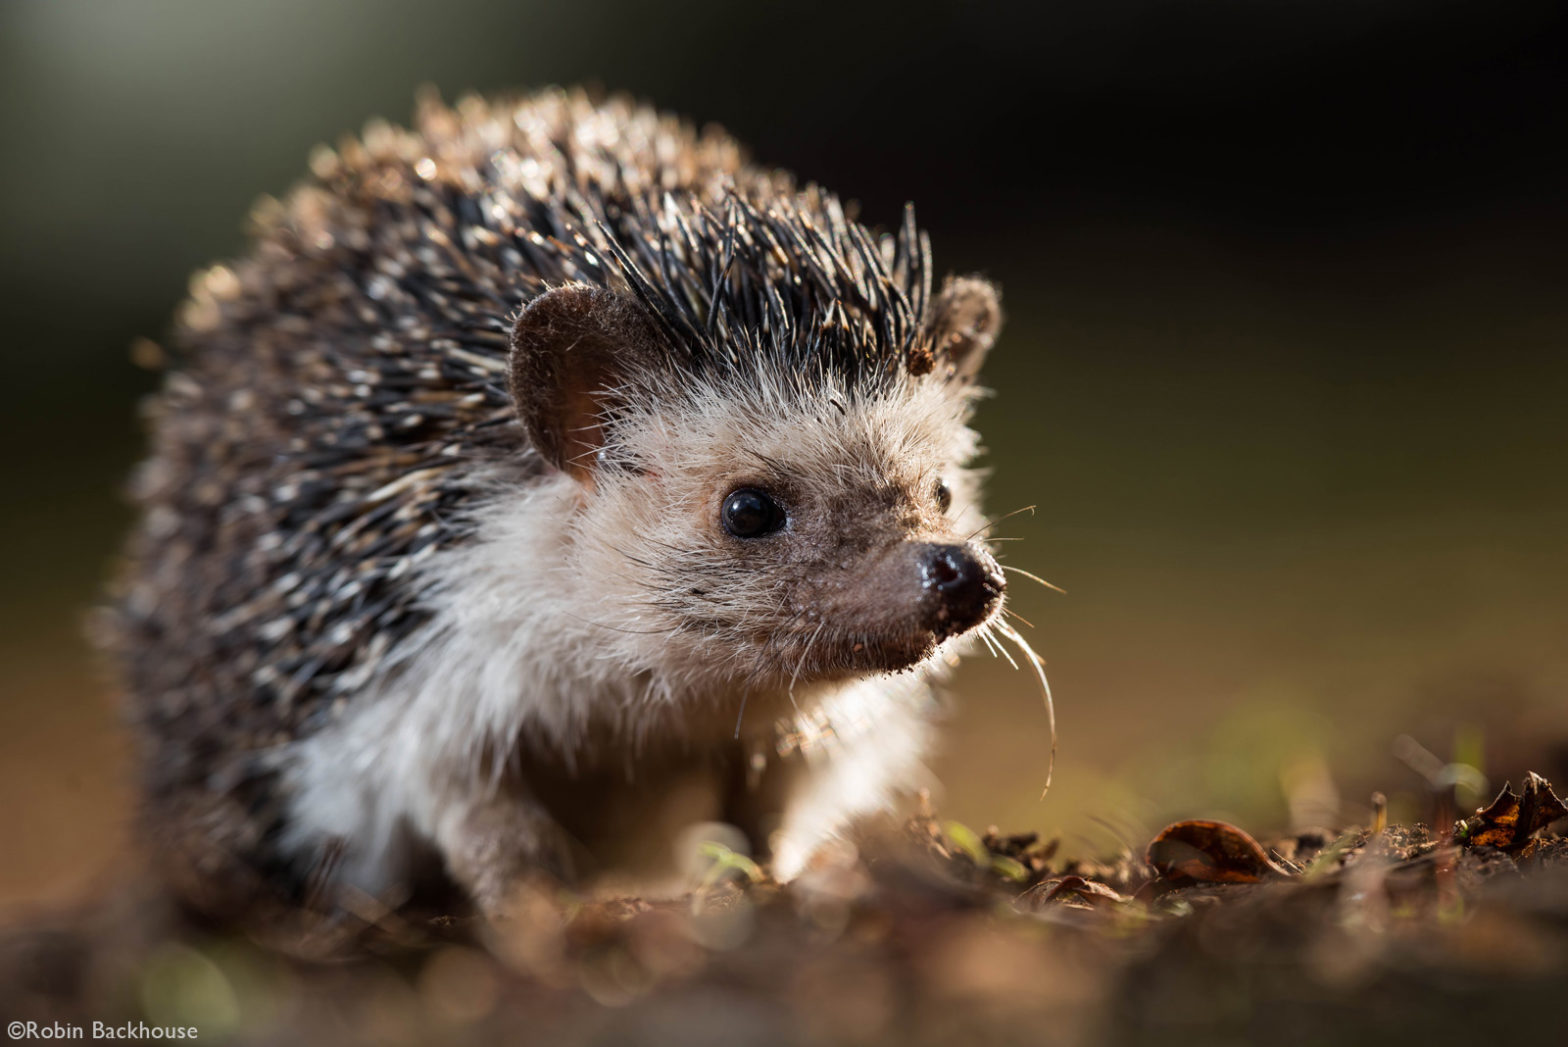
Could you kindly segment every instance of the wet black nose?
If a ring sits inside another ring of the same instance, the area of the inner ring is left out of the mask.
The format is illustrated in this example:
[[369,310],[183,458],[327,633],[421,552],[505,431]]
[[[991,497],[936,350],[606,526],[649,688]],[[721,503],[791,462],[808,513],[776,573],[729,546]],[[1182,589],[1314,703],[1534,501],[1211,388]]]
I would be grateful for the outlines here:
[[955,635],[982,623],[994,610],[1006,588],[999,568],[988,554],[964,545],[925,545],[920,556],[923,584],[927,594],[930,628],[943,638]]

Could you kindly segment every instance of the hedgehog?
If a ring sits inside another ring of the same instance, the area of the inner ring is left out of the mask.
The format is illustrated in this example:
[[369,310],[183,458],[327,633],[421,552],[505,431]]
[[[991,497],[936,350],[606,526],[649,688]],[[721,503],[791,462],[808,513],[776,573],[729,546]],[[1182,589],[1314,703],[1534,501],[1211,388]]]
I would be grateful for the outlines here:
[[975,642],[1025,644],[1001,617],[1006,586],[977,505],[976,375],[1002,324],[998,290],[980,276],[948,277],[935,292],[929,240],[908,208],[892,232],[869,229],[833,193],[750,162],[734,140],[630,101],[552,90],[505,99],[421,97],[410,130],[381,123],[310,158],[310,176],[285,199],[257,205],[249,255],[199,275],[175,322],[172,366],[150,407],[151,452],[131,484],[140,512],[112,609],[111,637],[144,767],[143,810],[152,852],[183,898],[208,911],[242,911],[264,900],[332,908],[351,896],[400,905],[428,878],[457,888],[483,914],[503,917],[521,884],[581,884],[663,875],[690,827],[725,822],[786,881],[826,843],[924,784],[942,675]]

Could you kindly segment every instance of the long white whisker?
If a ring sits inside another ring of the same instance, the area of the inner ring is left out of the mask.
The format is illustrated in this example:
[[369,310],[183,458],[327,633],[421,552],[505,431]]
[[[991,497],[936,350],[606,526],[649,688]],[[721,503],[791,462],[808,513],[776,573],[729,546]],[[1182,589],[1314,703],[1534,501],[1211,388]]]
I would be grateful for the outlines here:
[[1019,668],[1017,663],[1005,646],[997,640],[997,647],[1003,657],[1016,672]]
[[987,648],[989,654],[994,658],[1000,657],[999,648],[996,640],[991,634],[991,623],[988,621],[976,628],[974,634]]
[[988,623],[977,630],[977,634],[987,647],[993,658],[1005,658],[1011,661],[1006,652],[998,643],[991,634],[991,627]]
[[1009,640],[1025,655],[1034,669],[1042,690],[1043,698],[1047,713],[1051,744],[1048,761],[1047,776],[1041,795],[1042,800],[1049,790],[1053,779],[1057,748],[1057,731],[1053,696],[1044,669],[1044,663],[1019,633],[1010,626],[998,622],[997,629],[1000,635]]
[[749,687],[743,692],[742,699],[737,716],[734,732],[734,739],[739,741],[741,734],[742,723],[749,699],[750,691]]
[[990,520],[965,537],[963,541],[968,542],[983,532],[1012,517],[1024,512],[1032,513],[1037,509],[1037,505],[1028,505]]
[[[1065,590],[1026,570],[1004,564],[998,564],[1003,571],[1017,574],[1036,582],[1047,588],[1063,595],[1067,594]],[[991,541],[1000,539],[987,539]]]

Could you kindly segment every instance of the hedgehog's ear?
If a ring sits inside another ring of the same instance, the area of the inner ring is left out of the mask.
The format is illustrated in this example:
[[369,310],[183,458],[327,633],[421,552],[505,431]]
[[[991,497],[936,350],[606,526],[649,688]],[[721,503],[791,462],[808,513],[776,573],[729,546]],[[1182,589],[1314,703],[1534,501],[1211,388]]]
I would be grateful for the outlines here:
[[516,410],[536,449],[551,464],[590,484],[603,441],[606,411],[639,362],[647,360],[660,344],[658,329],[635,301],[606,289],[584,284],[572,284],[545,292],[528,304],[515,322],[511,337],[510,388]]
[[926,326],[925,342],[932,356],[931,363],[939,373],[962,380],[972,380],[979,370],[1002,325],[999,289],[994,284],[975,276],[949,277],[932,303]]

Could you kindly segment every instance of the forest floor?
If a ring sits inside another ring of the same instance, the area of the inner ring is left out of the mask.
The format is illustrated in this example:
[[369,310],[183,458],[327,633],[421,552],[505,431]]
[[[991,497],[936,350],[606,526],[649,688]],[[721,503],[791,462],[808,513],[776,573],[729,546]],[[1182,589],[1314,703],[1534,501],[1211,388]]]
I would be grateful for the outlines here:
[[1177,822],[1138,853],[1092,862],[1068,859],[1032,834],[979,833],[927,813],[829,852],[800,878],[781,886],[745,858],[714,845],[703,886],[680,900],[572,900],[544,890],[519,895],[516,917],[496,927],[465,917],[360,911],[353,958],[309,961],[189,922],[134,875],[111,898],[0,930],[0,1019],[38,1022],[29,1035],[93,1034],[95,1020],[131,1039],[168,1038],[168,1026],[193,1027],[198,1042],[317,1044],[507,1043],[677,1045],[902,1044],[1157,1044],[1562,1043],[1568,985],[1568,841],[1564,809],[1545,780],[1533,775],[1469,819],[1435,818],[1439,828],[1374,824],[1260,842],[1236,826],[1204,821]]

